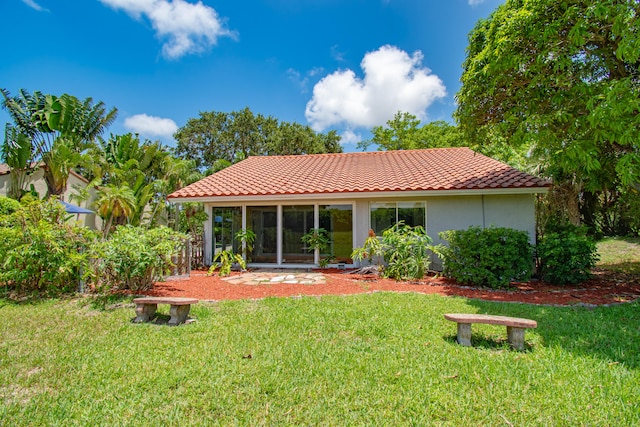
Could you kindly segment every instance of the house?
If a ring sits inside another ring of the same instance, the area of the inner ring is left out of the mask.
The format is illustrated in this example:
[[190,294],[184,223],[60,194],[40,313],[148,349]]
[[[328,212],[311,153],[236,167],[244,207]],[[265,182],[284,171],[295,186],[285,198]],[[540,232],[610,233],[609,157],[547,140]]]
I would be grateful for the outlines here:
[[[33,170],[28,176],[25,183],[25,188],[29,189],[32,184],[41,199],[47,194],[47,185],[45,180],[43,167],[41,166]],[[89,181],[74,171],[70,171],[67,185],[67,189],[62,196],[62,201],[70,201],[71,195],[75,193],[75,188],[85,188]],[[0,196],[8,196],[11,183],[11,168],[6,164],[0,164]],[[79,221],[83,225],[92,229],[96,229],[100,228],[101,220],[94,212],[90,214],[74,215],[73,219]],[[84,202],[83,206],[89,208],[90,202]],[[91,190],[92,198],[95,198],[95,191]]]
[[400,220],[411,226],[423,225],[435,243],[439,243],[438,233],[449,229],[465,229],[472,225],[484,227],[493,226],[507,227],[527,231],[533,244],[535,239],[535,194],[547,191],[549,183],[466,148],[435,149],[286,156],[251,157],[168,195],[171,202],[203,202],[209,217],[205,229],[205,260],[210,263],[215,253],[225,249],[240,250],[234,236],[237,231],[247,228],[256,234],[253,250],[249,257],[250,265],[258,267],[307,267],[318,263],[322,254],[310,252],[301,242],[301,237],[312,228],[323,228],[329,232],[331,247],[327,252],[335,256],[335,262],[347,266],[353,265],[350,255],[354,247],[362,246],[371,228],[378,236],[385,229]]

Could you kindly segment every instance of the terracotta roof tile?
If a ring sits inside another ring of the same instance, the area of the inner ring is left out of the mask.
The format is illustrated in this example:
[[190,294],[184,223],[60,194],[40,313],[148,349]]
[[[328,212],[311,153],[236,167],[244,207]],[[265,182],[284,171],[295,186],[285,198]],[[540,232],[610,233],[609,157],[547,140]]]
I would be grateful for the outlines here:
[[495,188],[542,188],[551,185],[545,181],[466,148],[435,149],[286,156],[273,156],[251,157],[216,173],[169,195],[168,198],[200,198],[220,196],[243,196],[348,193],[397,191],[464,190]]

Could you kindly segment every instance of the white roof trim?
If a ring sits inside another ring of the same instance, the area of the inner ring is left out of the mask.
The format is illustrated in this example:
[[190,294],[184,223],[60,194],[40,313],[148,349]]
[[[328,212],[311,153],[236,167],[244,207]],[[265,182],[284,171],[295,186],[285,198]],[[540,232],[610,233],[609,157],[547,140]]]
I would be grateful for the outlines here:
[[395,191],[375,192],[349,192],[298,194],[279,194],[257,195],[224,196],[182,197],[171,198],[167,201],[178,203],[186,202],[221,203],[233,203],[256,202],[267,201],[271,202],[275,201],[308,200],[328,200],[386,198],[411,197],[423,197],[486,195],[532,194],[545,193],[548,191],[548,187],[528,187],[524,188],[495,188],[473,189],[446,190]]

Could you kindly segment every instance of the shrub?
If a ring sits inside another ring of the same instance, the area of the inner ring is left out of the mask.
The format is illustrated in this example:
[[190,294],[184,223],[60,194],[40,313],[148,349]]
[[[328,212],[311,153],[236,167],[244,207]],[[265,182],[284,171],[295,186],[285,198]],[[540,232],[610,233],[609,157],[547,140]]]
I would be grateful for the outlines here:
[[383,232],[382,243],[384,250],[384,259],[387,264],[383,271],[383,276],[398,280],[419,279],[423,277],[428,269],[430,262],[429,257],[430,253],[429,246],[431,240],[422,226],[410,227],[401,222],[397,226],[391,227]]
[[20,209],[21,206],[19,202],[13,199],[4,196],[0,196],[0,216],[9,215]]
[[350,257],[355,261],[361,262],[366,259],[370,265],[374,263],[374,259],[381,266],[384,254],[384,250],[380,241],[377,237],[374,231],[370,228],[368,236],[365,240],[363,247],[354,248]]
[[187,236],[165,227],[145,229],[128,225],[118,227],[110,236],[108,240],[103,240],[92,249],[92,265],[90,276],[98,291],[113,290],[131,290],[136,291],[149,289],[155,281],[163,279],[170,271],[173,266],[171,258],[178,254]]
[[86,250],[95,239],[95,234],[83,227],[66,223],[64,208],[53,198],[43,202],[37,200],[30,202],[5,218],[0,228],[0,283],[22,294],[34,292],[43,295],[54,295],[75,290],[79,282],[82,273],[87,264]]
[[586,229],[570,225],[555,226],[546,232],[537,245],[537,251],[539,274],[544,281],[561,285],[579,283],[591,278],[591,270],[599,259],[595,242],[586,235]]
[[449,246],[439,245],[433,249],[444,262],[444,275],[462,283],[495,288],[508,287],[512,280],[528,280],[531,275],[533,263],[533,252],[526,232],[507,228],[489,228],[471,227],[466,230],[451,230],[439,233],[440,237],[449,242]]

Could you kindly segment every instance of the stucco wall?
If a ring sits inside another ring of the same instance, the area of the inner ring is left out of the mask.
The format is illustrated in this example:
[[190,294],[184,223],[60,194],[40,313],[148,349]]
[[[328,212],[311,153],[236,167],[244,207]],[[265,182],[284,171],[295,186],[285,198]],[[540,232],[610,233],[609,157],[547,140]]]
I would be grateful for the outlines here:
[[[427,231],[434,244],[445,243],[438,235],[441,231],[460,229],[465,229],[471,226],[490,227],[506,227],[528,232],[530,243],[535,244],[535,200],[533,195],[529,194],[521,195],[495,195],[448,197],[435,197],[427,200]],[[432,262],[433,269],[442,269],[439,258],[433,257]]]
[[[35,190],[42,199],[47,193],[47,186],[44,177],[44,173],[43,169],[38,169],[26,180],[25,188],[29,189],[32,183]],[[84,179],[73,173],[69,175],[67,189],[63,194],[63,200],[77,205],[77,201],[71,199],[71,195],[76,193],[74,187],[85,188],[88,182]],[[81,225],[94,229],[100,229],[102,224],[101,218],[95,214],[82,214],[73,216],[72,221],[79,221]],[[9,190],[11,174],[4,174],[0,176],[0,195],[6,196]],[[90,189],[91,196],[89,200],[80,204],[83,208],[92,209],[91,204],[96,197],[96,193],[94,189]]]

